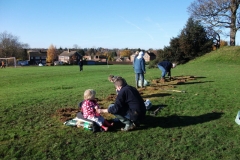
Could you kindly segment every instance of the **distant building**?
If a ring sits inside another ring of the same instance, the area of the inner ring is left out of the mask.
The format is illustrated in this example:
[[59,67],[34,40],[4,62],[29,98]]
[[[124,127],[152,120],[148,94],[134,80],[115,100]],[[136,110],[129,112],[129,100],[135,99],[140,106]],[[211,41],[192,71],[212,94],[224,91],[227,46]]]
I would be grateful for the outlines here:
[[102,62],[106,62],[107,61],[107,57],[103,55],[98,55],[100,56],[96,55],[94,56],[83,56],[83,59],[87,61],[91,61],[89,60],[93,61]]
[[[149,51],[147,52],[145,52],[144,57],[142,58],[144,58],[146,62],[148,62],[152,60],[156,59],[156,55],[153,53]],[[131,55],[131,56],[130,58],[132,63],[134,60],[135,54]]]
[[77,64],[78,62],[82,57],[77,51],[71,51],[70,50],[62,52],[58,57],[58,60],[64,63],[71,64]]
[[121,58],[117,58],[116,61],[117,62],[130,62],[131,60],[127,57],[119,57]]
[[145,61],[148,62],[153,60],[156,59],[156,55],[153,53],[149,51],[147,52],[145,52],[144,57]]
[[29,63],[27,64],[34,65],[38,65],[39,63],[46,64],[47,52],[48,51],[43,51],[39,50],[41,51],[34,50],[30,50],[27,52],[29,57]]
[[100,62],[106,62],[107,61],[107,57],[103,55],[98,55],[100,56],[95,55],[97,56],[94,56],[94,60]]

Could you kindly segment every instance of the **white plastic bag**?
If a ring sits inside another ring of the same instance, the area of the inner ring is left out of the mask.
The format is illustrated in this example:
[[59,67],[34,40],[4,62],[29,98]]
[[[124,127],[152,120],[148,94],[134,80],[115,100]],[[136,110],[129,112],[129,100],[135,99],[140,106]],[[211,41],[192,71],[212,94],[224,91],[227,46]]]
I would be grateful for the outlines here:
[[238,111],[235,121],[239,126],[240,124],[240,111]]
[[152,104],[150,100],[148,99],[144,102],[145,104],[145,106],[148,111],[152,106]]
[[[149,84],[149,82],[148,81],[144,79],[144,85],[143,83],[144,86],[148,86]],[[141,86],[142,85],[141,82],[141,78],[138,82],[138,86]]]

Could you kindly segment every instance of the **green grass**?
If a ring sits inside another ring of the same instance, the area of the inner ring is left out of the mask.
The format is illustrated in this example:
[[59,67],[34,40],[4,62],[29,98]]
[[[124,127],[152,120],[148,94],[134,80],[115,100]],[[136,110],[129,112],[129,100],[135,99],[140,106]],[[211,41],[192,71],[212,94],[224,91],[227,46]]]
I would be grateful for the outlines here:
[[[121,132],[118,125],[109,132],[103,132],[93,133],[89,131],[63,125],[56,114],[56,110],[63,108],[77,108],[77,104],[83,99],[83,92],[89,88],[96,89],[98,99],[105,99],[108,95],[115,93],[113,85],[107,80],[108,74],[120,75],[124,77],[130,85],[135,85],[133,69],[131,65],[88,66],[83,67],[84,71],[80,73],[78,66],[27,67],[12,68],[0,69],[0,121],[1,125],[0,136],[0,159],[90,159],[109,159],[113,160],[126,159],[211,159],[239,159],[240,151],[240,127],[236,124],[234,120],[240,107],[240,94],[239,90],[240,78],[240,59],[239,55],[240,47],[225,47],[205,55],[184,65],[180,65],[171,71],[173,76],[187,76],[192,75],[198,78],[180,85],[176,85],[176,89],[186,91],[186,93],[166,92],[158,89],[159,93],[150,92],[142,95],[144,99],[150,98],[155,108],[160,105],[166,105],[156,116],[151,116],[148,111],[145,123],[137,130],[129,132]],[[147,69],[146,78],[148,80],[159,78],[161,70],[157,69]]]

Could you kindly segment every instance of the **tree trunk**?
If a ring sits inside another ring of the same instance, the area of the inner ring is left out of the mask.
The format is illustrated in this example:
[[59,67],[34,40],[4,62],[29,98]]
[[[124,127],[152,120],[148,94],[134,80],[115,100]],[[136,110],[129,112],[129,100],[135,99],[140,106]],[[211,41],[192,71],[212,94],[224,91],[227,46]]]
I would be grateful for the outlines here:
[[236,30],[236,29],[231,28],[230,31],[230,46],[235,46]]
[[231,25],[230,30],[230,46],[235,46],[235,41],[237,29],[236,26],[236,16],[237,10],[239,5],[237,1],[236,3],[236,0],[231,0],[231,22],[230,27]]

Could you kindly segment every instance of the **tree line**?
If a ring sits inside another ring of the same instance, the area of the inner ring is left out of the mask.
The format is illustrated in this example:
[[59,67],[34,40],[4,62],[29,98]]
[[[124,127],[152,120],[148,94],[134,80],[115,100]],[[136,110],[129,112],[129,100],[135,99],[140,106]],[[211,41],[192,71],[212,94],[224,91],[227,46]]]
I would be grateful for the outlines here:
[[[195,58],[203,55],[207,53],[213,49],[213,48],[217,49],[222,45],[227,45],[227,42],[221,40],[221,35],[225,35],[230,37],[229,43],[231,46],[235,46],[236,33],[240,27],[240,15],[238,10],[239,6],[240,0],[195,0],[188,8],[188,12],[190,13],[190,17],[184,27],[181,31],[179,35],[170,39],[169,46],[164,46],[164,48],[156,51],[157,59],[150,63],[153,67],[157,62],[165,59],[167,60],[174,61],[180,63],[185,63]],[[19,42],[18,37],[6,32],[0,33],[0,57],[17,57],[17,59],[23,59],[23,60],[27,58],[27,49],[30,49],[28,44]],[[118,52],[114,51],[107,51],[103,53],[100,51],[93,48],[86,50],[78,48],[78,45],[75,44],[74,47],[81,55],[98,56],[105,55],[109,60],[113,60],[113,57],[119,54]],[[48,50],[47,60],[52,61],[51,56],[56,56],[55,48],[52,44]],[[120,52],[120,56],[130,56],[134,51],[142,49],[125,49]],[[229,33],[225,33],[223,29],[230,28]]]

